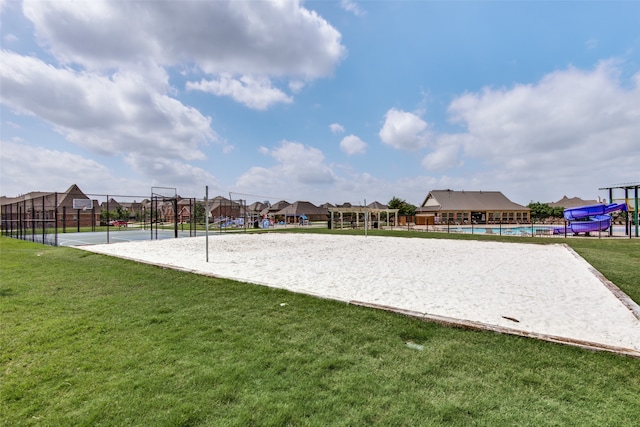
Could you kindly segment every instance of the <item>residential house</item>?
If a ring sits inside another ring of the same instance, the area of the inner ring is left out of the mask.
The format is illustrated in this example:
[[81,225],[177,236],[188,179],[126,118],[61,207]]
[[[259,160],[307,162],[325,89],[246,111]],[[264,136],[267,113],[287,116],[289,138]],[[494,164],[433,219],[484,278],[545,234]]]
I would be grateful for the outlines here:
[[560,207],[565,209],[585,206],[599,204],[603,202],[595,200],[584,200],[577,197],[569,198],[564,194],[563,198],[556,202],[547,203],[548,206],[553,207]]
[[96,200],[92,200],[74,183],[65,192],[32,192],[13,198],[3,197],[0,201],[2,208],[2,230],[12,230],[17,227],[26,228],[55,227],[66,228],[91,227],[99,223],[101,209]]
[[426,197],[422,204],[416,211],[416,225],[437,224],[463,224],[512,223],[528,223],[530,219],[530,209],[509,200],[505,195],[498,191],[474,191],[432,190]]
[[297,201],[290,205],[289,205],[275,213],[275,217],[284,217],[287,223],[293,223],[305,221],[326,221],[328,218],[328,209],[316,206],[307,201]]

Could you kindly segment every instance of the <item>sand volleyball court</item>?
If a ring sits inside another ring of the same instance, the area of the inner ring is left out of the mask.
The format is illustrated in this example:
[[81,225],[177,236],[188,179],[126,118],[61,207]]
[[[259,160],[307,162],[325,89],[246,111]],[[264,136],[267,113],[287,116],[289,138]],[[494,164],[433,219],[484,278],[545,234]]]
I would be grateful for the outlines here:
[[235,234],[209,235],[209,263],[205,257],[205,237],[84,246],[85,250],[193,272],[285,289],[295,292],[396,311],[422,318],[473,328],[481,328],[622,353],[640,357],[640,308],[567,246],[561,244],[543,245],[459,240],[276,233]]

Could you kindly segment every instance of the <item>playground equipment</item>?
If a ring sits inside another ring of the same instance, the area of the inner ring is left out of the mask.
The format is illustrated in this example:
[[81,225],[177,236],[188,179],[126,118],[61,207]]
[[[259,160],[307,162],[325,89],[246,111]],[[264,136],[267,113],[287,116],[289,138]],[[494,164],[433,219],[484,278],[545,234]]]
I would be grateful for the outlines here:
[[[575,234],[583,233],[587,234],[591,232],[600,231],[604,231],[611,227],[611,218],[610,213],[618,211],[628,211],[627,203],[614,203],[612,204],[601,204],[565,209],[564,212],[564,217],[569,223],[566,229]],[[561,234],[565,232],[565,227],[560,227],[553,230],[553,234]]]

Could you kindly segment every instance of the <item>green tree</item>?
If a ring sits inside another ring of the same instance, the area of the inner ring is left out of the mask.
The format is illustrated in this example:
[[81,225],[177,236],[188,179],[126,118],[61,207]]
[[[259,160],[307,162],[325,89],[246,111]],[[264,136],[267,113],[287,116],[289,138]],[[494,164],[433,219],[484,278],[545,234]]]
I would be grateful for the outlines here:
[[543,220],[550,217],[557,218],[562,218],[564,214],[564,207],[552,207],[545,203],[537,202],[531,202],[528,206],[531,210],[531,219]]
[[196,223],[204,223],[205,221],[205,208],[204,204],[200,202],[196,202],[195,204],[194,213],[194,219]]
[[557,218],[563,218],[564,216],[564,208],[562,207],[556,207],[552,208],[552,217]]
[[399,214],[406,216],[413,216],[417,208],[415,205],[408,203],[404,200],[394,196],[387,204],[390,209],[399,209]]

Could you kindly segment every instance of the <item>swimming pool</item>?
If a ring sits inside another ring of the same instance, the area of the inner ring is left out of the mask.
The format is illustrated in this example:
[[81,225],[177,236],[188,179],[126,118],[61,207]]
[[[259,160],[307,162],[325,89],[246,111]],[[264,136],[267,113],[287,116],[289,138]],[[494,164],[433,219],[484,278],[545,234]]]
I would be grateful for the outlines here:
[[[553,230],[557,228],[563,229],[565,227],[561,224],[555,225],[539,225],[519,226],[515,226],[503,225],[502,227],[493,225],[463,225],[465,226],[455,225],[441,227],[436,231],[453,233],[476,234],[511,236],[553,236]],[[613,227],[613,235],[621,237],[626,235],[624,226],[617,225]],[[564,230],[554,236],[558,237],[564,237]],[[573,236],[573,234],[569,228],[566,235]],[[601,232],[603,236],[609,233],[607,230]],[[599,232],[592,232],[591,235],[598,236]]]
[[[511,227],[509,226],[497,227],[493,225],[489,226],[484,226],[479,225],[475,226],[450,226],[448,231],[454,233],[478,234],[499,235],[528,236],[552,235],[554,226],[542,226],[538,225],[530,226],[517,226]],[[447,231],[446,229],[442,231]]]

